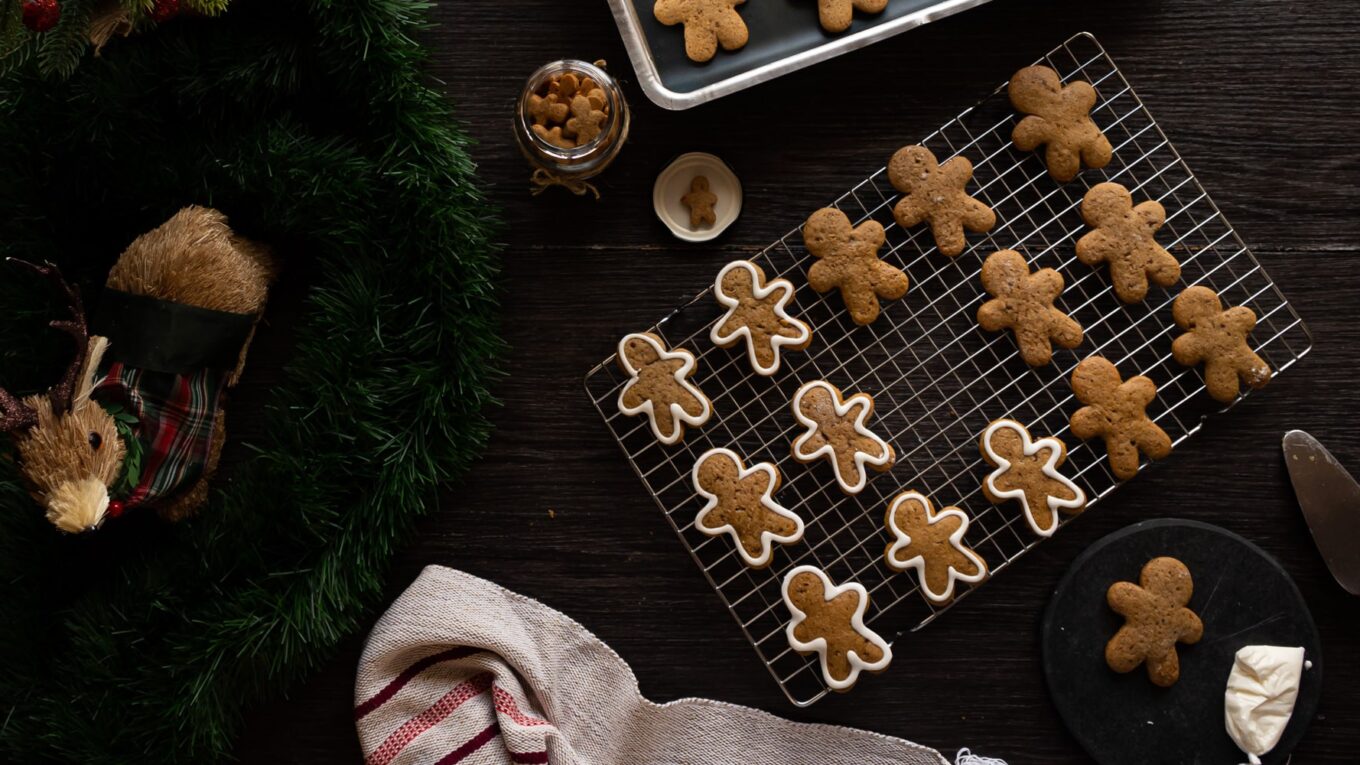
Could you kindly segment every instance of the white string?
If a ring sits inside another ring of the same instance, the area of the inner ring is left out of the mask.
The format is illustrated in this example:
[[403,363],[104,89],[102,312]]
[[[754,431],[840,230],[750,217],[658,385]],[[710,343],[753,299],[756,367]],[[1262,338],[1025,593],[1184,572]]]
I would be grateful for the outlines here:
[[980,756],[972,753],[967,747],[960,749],[956,755],[955,765],[1008,765],[1005,761],[1000,759]]

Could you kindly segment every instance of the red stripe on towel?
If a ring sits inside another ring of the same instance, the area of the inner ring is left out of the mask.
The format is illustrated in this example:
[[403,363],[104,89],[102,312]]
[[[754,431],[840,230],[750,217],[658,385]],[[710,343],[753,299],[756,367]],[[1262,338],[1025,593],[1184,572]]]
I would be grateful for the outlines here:
[[546,725],[551,725],[549,721],[528,715],[521,711],[512,695],[499,687],[492,687],[496,710],[505,715],[519,725],[528,727]]
[[380,707],[408,683],[426,669],[435,664],[465,657],[480,650],[472,647],[459,647],[428,656],[415,662],[371,698],[355,707],[354,716],[356,722]]
[[368,765],[389,765],[403,749],[423,733],[450,715],[464,703],[481,694],[491,687],[493,675],[488,672],[480,674],[457,686],[420,714],[410,719],[390,735],[367,759]]
[[536,765],[549,763],[548,754],[545,750],[541,752],[532,752],[528,753],[510,752],[511,762],[528,765]]
[[452,765],[461,761],[484,745],[499,733],[499,726],[494,721],[492,724],[465,743],[444,757],[437,761],[436,765]]

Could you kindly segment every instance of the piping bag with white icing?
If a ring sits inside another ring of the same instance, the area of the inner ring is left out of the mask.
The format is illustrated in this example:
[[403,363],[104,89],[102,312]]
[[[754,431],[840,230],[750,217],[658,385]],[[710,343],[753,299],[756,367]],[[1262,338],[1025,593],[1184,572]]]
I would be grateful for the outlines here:
[[1225,722],[1227,733],[1242,751],[1247,754],[1250,765],[1260,765],[1260,758],[1277,745],[1291,717],[1299,689],[1304,663],[1304,649],[1300,647],[1285,647],[1262,645],[1249,645],[1238,650],[1227,683],[1225,694]]

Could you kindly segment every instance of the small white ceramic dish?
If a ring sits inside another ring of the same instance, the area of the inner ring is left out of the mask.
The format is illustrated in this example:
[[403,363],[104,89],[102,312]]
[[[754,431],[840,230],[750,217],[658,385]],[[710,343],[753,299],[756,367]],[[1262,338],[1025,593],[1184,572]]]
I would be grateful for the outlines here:
[[[653,187],[653,205],[658,218],[681,240],[695,242],[708,241],[718,236],[736,220],[742,208],[742,188],[739,180],[729,166],[716,156],[701,152],[690,152],[677,157],[658,176]],[[701,224],[696,227],[690,225],[690,211],[681,198],[690,191],[692,179],[701,175],[708,179],[710,190],[718,197],[714,207],[716,218],[714,225]]]

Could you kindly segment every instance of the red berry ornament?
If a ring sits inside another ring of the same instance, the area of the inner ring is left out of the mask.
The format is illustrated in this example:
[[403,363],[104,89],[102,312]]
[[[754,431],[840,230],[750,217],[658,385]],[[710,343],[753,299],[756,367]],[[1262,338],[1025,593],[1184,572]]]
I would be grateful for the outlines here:
[[155,23],[162,23],[171,19],[178,15],[181,10],[181,4],[180,0],[157,0],[154,6],[148,15]]
[[107,508],[107,515],[111,518],[118,518],[125,512],[125,506],[122,501],[114,499],[109,501]]
[[57,0],[25,0],[22,6],[22,22],[27,28],[36,33],[42,33],[48,31],[57,25],[61,16],[61,10]]

